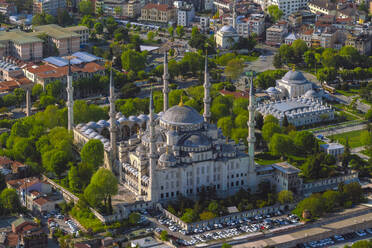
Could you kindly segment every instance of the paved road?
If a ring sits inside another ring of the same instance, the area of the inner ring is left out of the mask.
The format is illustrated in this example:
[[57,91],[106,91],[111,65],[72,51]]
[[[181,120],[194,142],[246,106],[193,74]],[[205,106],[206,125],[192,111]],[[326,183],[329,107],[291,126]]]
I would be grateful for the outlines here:
[[367,161],[369,160],[369,156],[368,156],[360,152],[362,151],[366,148],[363,146],[361,147],[359,147],[351,149],[351,153],[354,154],[358,155],[358,156]]
[[318,135],[320,134],[324,136],[328,136],[336,134],[344,133],[358,130],[362,130],[366,128],[367,127],[366,124],[361,124],[357,125],[348,127],[338,128],[333,128],[329,130],[319,131],[321,132],[316,132],[316,135]]

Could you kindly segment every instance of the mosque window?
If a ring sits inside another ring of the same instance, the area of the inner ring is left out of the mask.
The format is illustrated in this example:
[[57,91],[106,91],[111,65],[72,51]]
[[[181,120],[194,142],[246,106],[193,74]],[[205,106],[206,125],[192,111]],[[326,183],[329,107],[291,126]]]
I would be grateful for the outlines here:
[[161,194],[161,199],[165,198],[164,197],[164,194],[162,192]]
[[165,187],[161,186],[161,190],[165,189],[163,188]]
[[242,179],[241,184],[242,185],[244,185],[244,181]]
[[231,182],[231,186],[233,187],[234,186],[234,182]]
[[237,187],[239,185],[239,181],[237,181],[236,184]]
[[167,191],[166,196],[167,199],[169,197],[169,193]]

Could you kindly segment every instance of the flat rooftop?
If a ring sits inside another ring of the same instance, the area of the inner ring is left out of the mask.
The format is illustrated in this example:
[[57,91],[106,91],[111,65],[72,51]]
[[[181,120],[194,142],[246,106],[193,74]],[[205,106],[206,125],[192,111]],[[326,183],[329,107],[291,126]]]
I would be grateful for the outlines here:
[[36,36],[43,33],[47,34],[47,35],[56,39],[63,39],[73,37],[80,37],[80,35],[72,31],[71,32],[71,28],[64,28],[54,24],[48,24],[50,25],[45,25],[37,26],[33,27],[34,32],[32,34]]
[[286,174],[292,174],[301,172],[301,170],[292,165],[291,165],[287,162],[282,162],[278,163],[272,164],[273,167],[278,170]]
[[8,32],[5,31],[1,31],[0,34],[0,42],[5,41],[9,41],[9,40],[17,44],[23,45],[21,44],[23,44],[39,42],[43,42],[44,41],[37,37],[35,37],[35,35],[31,33],[27,33],[19,30],[12,30]]

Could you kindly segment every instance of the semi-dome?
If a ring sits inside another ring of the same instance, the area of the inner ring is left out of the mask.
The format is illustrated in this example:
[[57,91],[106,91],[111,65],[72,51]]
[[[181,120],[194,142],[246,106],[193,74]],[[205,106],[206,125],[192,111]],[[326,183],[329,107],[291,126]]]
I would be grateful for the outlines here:
[[313,90],[308,90],[304,95],[305,98],[317,98],[319,97],[318,93]]
[[159,162],[164,163],[175,163],[176,161],[176,159],[172,153],[166,152],[162,154],[159,158]]
[[193,134],[183,141],[183,146],[192,147],[206,146],[210,145],[210,143],[208,137],[205,136],[200,134]]
[[223,26],[220,30],[220,32],[225,33],[236,33],[236,31],[233,27],[229,25],[227,25]]
[[297,71],[296,71],[291,70],[287,72],[282,79],[283,80],[288,81],[286,82],[297,84],[306,82],[307,80],[301,72]]
[[183,105],[177,105],[170,108],[161,116],[161,120],[166,123],[171,124],[187,125],[188,124],[199,124],[203,123],[203,118],[196,110],[191,107]]
[[277,89],[274,87],[269,87],[266,91],[266,92],[274,94],[277,93],[279,93],[278,89]]

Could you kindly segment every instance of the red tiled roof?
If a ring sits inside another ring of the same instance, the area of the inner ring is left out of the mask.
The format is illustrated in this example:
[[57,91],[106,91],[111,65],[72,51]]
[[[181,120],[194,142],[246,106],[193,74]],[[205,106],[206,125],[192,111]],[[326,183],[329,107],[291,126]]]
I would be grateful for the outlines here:
[[41,197],[34,200],[34,201],[37,205],[41,206],[49,202],[47,198],[43,197]]
[[7,185],[8,184],[12,187],[16,189],[21,189],[32,186],[34,184],[40,182],[40,180],[39,179],[35,177],[30,177],[32,178],[27,178],[11,180],[7,181]]
[[243,91],[236,91],[234,92],[226,90],[220,90],[220,93],[223,95],[230,95],[234,97],[235,98],[247,98],[248,100],[249,96],[249,92]]
[[[37,75],[37,77],[44,78],[59,78],[64,76],[67,75],[68,71],[68,66],[60,67],[56,67],[49,64],[45,64],[37,67],[28,67],[27,69],[29,72]],[[102,71],[106,68],[94,62],[90,62],[81,67],[73,65],[71,68],[72,72],[80,72],[93,73],[98,71]]]
[[0,156],[0,165],[5,165],[12,164],[13,161],[7,157],[3,156]]
[[7,236],[7,238],[8,244],[6,244],[10,247],[16,247],[18,243],[18,234],[13,233],[9,233]]
[[145,9],[156,9],[160,11],[166,11],[170,9],[171,9],[173,8],[168,5],[164,4],[149,3],[147,4],[142,8]]

